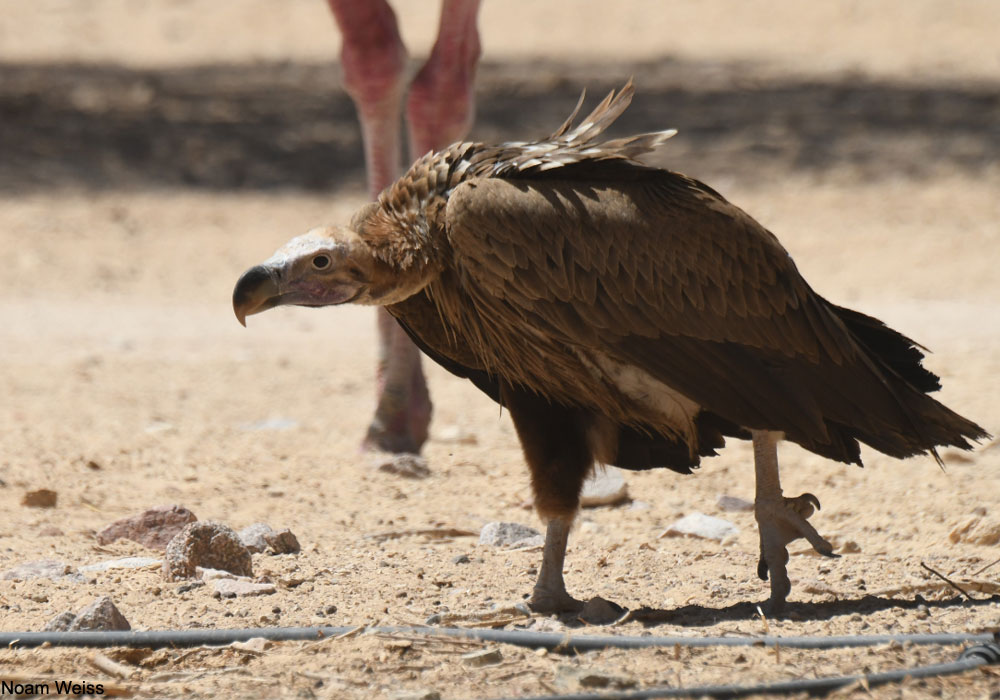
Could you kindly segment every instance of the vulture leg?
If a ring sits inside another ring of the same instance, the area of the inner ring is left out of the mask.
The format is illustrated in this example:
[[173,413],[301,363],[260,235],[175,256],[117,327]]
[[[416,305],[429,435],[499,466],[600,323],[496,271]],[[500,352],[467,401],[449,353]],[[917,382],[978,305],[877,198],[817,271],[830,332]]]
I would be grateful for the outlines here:
[[807,539],[816,551],[825,556],[834,557],[831,544],[823,538],[807,520],[820,506],[818,499],[812,493],[806,493],[794,498],[784,497],[781,489],[777,456],[777,447],[781,434],[769,431],[753,431],[752,432],[756,478],[755,517],[758,523],[760,542],[760,557],[758,565],[758,574],[762,580],[770,579],[771,594],[770,603],[772,613],[781,612],[791,587],[786,568],[789,557],[786,547],[790,542],[801,537]]
[[[345,88],[355,104],[361,125],[369,192],[373,199],[398,177],[400,169],[401,139],[400,122],[406,85],[404,79],[407,56],[392,9],[385,1],[328,0],[342,35],[341,57]],[[431,404],[417,349],[390,315],[380,307],[377,312],[379,347],[376,374],[377,407],[363,446],[393,452],[418,452],[427,438],[431,411]]]
[[579,495],[584,479],[592,467],[594,458],[588,440],[587,417],[582,411],[552,404],[545,399],[527,390],[517,389],[506,385],[501,387],[501,399],[509,410],[521,442],[526,461],[530,469],[536,509],[547,525],[542,564],[529,604],[534,611],[545,613],[576,612],[583,608],[583,603],[570,596],[566,589],[563,577],[563,568],[569,532],[579,503]]

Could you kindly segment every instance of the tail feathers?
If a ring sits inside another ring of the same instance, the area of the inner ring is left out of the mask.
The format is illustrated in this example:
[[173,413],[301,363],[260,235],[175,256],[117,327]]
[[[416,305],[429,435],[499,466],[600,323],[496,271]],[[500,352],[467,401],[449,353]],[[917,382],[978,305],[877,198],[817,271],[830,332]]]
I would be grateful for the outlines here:
[[980,426],[953,411],[926,394],[941,388],[939,378],[921,365],[926,348],[874,318],[853,310],[828,303],[869,357],[882,372],[885,383],[901,409],[907,424],[889,430],[867,431],[857,426],[832,426],[831,433],[848,433],[881,452],[900,458],[929,453],[940,465],[942,461],[935,448],[948,446],[968,450],[973,448],[970,442],[987,439],[991,436]]
[[925,393],[940,390],[939,378],[921,365],[926,348],[889,327],[880,320],[850,309],[827,303],[870,356],[882,363],[915,389]]

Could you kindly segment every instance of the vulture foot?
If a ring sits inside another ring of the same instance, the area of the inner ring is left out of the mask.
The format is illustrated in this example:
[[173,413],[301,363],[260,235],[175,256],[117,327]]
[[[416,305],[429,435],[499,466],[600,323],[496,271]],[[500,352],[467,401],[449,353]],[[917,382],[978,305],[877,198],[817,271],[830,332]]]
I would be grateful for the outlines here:
[[819,554],[830,557],[836,557],[831,544],[821,536],[807,520],[820,506],[819,500],[812,493],[805,493],[797,497],[758,498],[755,507],[755,516],[758,523],[760,539],[760,557],[758,565],[758,575],[763,580],[770,580],[771,590],[770,602],[771,613],[781,612],[791,587],[786,567],[789,558],[787,545],[797,538],[805,538]]

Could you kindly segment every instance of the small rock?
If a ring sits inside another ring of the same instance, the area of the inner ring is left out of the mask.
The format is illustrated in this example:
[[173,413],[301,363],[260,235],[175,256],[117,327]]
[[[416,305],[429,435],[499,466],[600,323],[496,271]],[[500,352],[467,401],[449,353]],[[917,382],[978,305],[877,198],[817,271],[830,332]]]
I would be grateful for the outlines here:
[[104,546],[122,538],[128,539],[154,550],[164,551],[171,540],[187,525],[198,520],[190,510],[178,505],[167,505],[153,508],[133,516],[117,520],[106,527],[97,534],[97,541]]
[[189,524],[172,539],[166,548],[163,575],[169,581],[194,578],[197,574],[196,567],[221,569],[243,576],[253,576],[251,553],[241,542],[236,532],[224,525],[212,522],[195,522]]
[[462,663],[468,666],[476,667],[480,667],[498,664],[502,662],[503,658],[502,654],[499,649],[492,648],[479,650],[461,655]]
[[840,554],[852,554],[861,552],[861,548],[859,544],[855,541],[851,540],[847,540],[840,546],[839,551]]
[[521,546],[539,545],[544,543],[544,539],[540,533],[532,528],[518,523],[502,522],[491,522],[483,526],[480,533],[479,544],[499,547],[516,545]]
[[39,531],[39,536],[62,536],[65,534],[64,531],[57,527],[53,526],[48,526]]
[[193,580],[184,584],[183,584],[176,589],[176,593],[180,594],[188,592],[196,588],[204,587],[205,582],[201,580]]
[[956,525],[949,534],[949,540],[953,543],[962,543],[991,546],[1000,543],[1000,522],[980,515],[973,515]]
[[57,492],[47,489],[40,489],[25,493],[21,501],[21,505],[30,507],[49,508],[55,507],[57,503]]
[[276,532],[267,523],[255,523],[239,531],[239,537],[242,543],[253,553],[262,553],[266,551],[275,554],[284,554],[297,553],[301,551],[301,547],[295,535],[287,528]]
[[468,555],[464,554],[454,556],[451,562],[454,564],[466,564],[472,562]]
[[245,641],[239,641],[231,643],[230,647],[235,649],[259,654],[274,646],[274,642],[262,637],[255,637]]
[[214,592],[225,598],[241,596],[253,596],[273,594],[276,590],[274,585],[270,583],[255,583],[251,581],[236,579],[214,579],[213,584]]
[[80,567],[80,572],[90,572],[107,571],[113,569],[133,569],[162,564],[162,560],[153,558],[143,557],[128,557],[106,561]]
[[727,495],[720,495],[717,500],[717,505],[721,510],[731,512],[746,512],[753,511],[754,507],[753,502],[738,497]]
[[426,478],[431,474],[425,459],[418,455],[407,453],[376,453],[372,460],[372,465],[375,470],[407,478],[418,479]]
[[76,614],[69,611],[64,611],[49,621],[42,630],[45,631],[55,631],[57,632],[68,631],[76,618]]
[[620,504],[628,500],[628,489],[622,471],[616,467],[610,466],[597,467],[592,474],[586,479],[583,485],[580,497],[580,503],[582,507],[594,507]]
[[67,579],[77,582],[82,582],[86,579],[72,566],[61,561],[45,559],[27,562],[6,570],[0,575],[0,580],[9,580],[26,581],[41,578],[46,578],[54,580]]
[[76,614],[75,618],[69,626],[68,631],[107,631],[111,630],[126,631],[131,629],[130,624],[114,604],[111,598],[107,596],[102,596]]
[[689,536],[720,541],[730,534],[738,534],[739,530],[735,525],[723,519],[710,516],[699,512],[695,512],[685,516],[671,525],[660,537]]

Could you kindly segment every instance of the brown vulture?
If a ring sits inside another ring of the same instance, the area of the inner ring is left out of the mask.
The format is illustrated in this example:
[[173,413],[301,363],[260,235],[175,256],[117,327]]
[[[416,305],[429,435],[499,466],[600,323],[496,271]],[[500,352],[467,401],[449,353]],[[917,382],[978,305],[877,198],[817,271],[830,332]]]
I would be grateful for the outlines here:
[[616,96],[613,91],[578,127],[573,125],[578,110],[547,140],[491,145],[463,142],[423,157],[346,226],[320,227],[290,241],[265,262],[246,271],[235,286],[233,304],[238,320],[278,305],[324,306],[353,303],[384,306],[428,356],[456,375],[467,378],[510,411],[528,463],[537,511],[547,524],[543,561],[530,603],[538,611],[577,610],[581,604],[567,593],[562,572],[566,544],[583,480],[596,461],[636,470],[663,467],[685,474],[724,445],[725,436],[752,438],[756,475],[755,514],[760,534],[759,576],[770,579],[772,609],[780,610],[789,592],[787,543],[802,536],[820,553],[833,557],[832,547],[806,520],[820,504],[811,493],[792,498],[781,495],[776,446],[784,438],[832,460],[860,464],[859,441],[896,458],[935,453],[937,445],[971,449],[969,441],[988,437],[984,430],[927,395],[939,387],[938,378],[921,366],[921,347],[876,319],[826,301],[809,287],[775,236],[711,188],[681,174],[640,164],[635,158],[660,146],[673,130],[607,141],[597,139],[628,105],[634,92],[630,81]]

